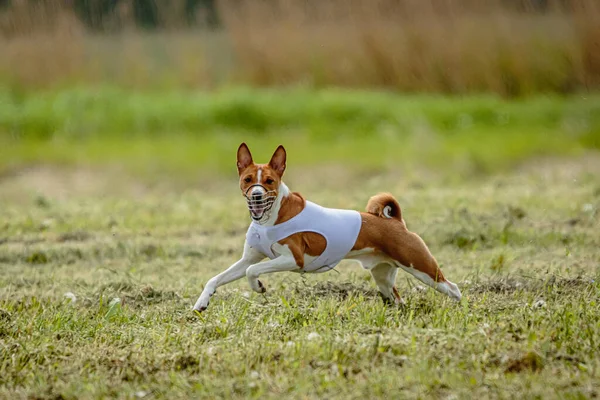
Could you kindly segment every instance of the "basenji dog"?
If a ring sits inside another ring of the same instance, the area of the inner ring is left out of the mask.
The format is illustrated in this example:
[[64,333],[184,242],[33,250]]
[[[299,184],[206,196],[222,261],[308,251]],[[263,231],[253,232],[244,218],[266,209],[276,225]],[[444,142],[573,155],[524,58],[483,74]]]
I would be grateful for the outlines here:
[[370,272],[384,301],[398,304],[402,301],[394,282],[399,268],[403,269],[425,284],[458,301],[462,295],[457,285],[447,280],[421,237],[407,229],[398,201],[390,193],[381,193],[371,197],[364,212],[326,208],[306,200],[301,194],[289,190],[282,180],[286,166],[286,151],[282,145],[277,148],[268,164],[256,164],[247,145],[243,142],[237,150],[237,166],[241,191],[245,198],[252,221],[247,232],[242,257],[227,269],[209,280],[193,309],[199,312],[206,310],[211,297],[219,287],[246,276],[253,291],[264,293],[266,288],[258,278],[263,274],[286,271],[299,272],[323,272],[332,269],[343,259],[355,260]]

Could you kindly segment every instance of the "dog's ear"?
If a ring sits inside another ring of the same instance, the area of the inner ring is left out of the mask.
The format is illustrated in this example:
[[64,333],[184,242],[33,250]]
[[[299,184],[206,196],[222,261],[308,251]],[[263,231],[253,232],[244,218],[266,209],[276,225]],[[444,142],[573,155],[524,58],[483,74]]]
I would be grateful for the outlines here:
[[244,142],[239,147],[237,153],[237,162],[238,174],[241,174],[241,172],[253,163],[252,156],[248,147]]
[[280,178],[282,177],[286,167],[286,152],[285,148],[280,144],[275,151],[269,163],[269,167],[271,167],[278,174]]

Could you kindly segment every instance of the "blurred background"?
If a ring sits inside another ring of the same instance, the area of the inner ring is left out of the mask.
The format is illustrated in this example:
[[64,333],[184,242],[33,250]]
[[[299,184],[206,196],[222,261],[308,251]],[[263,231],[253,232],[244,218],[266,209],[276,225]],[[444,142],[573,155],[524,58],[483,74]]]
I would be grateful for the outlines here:
[[544,92],[564,93],[595,88],[600,84],[599,3],[593,0],[448,0],[335,0],[331,1],[247,0],[3,0],[0,27],[3,38],[2,75],[4,81],[26,88],[44,88],[67,84],[110,83],[139,88],[211,88],[231,82],[267,86],[296,83],[317,86],[379,87],[405,91],[463,93],[489,91],[505,95],[516,95]]
[[594,0],[355,0],[309,1],[275,0],[1,0],[0,5],[0,169],[5,175],[33,166],[115,168],[141,176],[195,178],[206,167],[234,176],[233,158],[239,141],[245,140],[268,156],[276,144],[283,143],[293,148],[294,162],[309,164],[324,163],[380,169],[420,167],[464,174],[493,172],[539,156],[578,156],[600,148],[600,109],[597,92],[600,85],[600,2]]

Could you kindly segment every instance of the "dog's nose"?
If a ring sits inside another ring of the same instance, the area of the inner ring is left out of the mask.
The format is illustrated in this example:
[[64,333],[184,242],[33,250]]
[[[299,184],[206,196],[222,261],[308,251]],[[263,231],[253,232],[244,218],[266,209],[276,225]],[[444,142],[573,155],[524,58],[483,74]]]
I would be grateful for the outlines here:
[[255,200],[260,200],[262,197],[262,193],[259,191],[257,191],[252,193],[252,199]]

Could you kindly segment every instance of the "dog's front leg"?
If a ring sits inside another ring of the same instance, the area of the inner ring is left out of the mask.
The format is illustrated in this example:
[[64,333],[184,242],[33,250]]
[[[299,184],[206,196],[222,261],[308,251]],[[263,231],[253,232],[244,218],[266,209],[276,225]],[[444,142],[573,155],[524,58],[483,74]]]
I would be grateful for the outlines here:
[[257,279],[260,275],[273,272],[294,271],[300,269],[292,255],[282,255],[274,259],[258,263],[251,266],[245,271],[250,285],[253,290],[259,293],[264,293],[266,290],[263,284]]
[[248,268],[249,267],[264,258],[264,255],[252,248],[245,242],[244,251],[241,259],[232,265],[226,270],[212,278],[208,281],[202,293],[192,309],[200,312],[205,310],[208,306],[211,297],[215,292],[218,287],[239,279],[245,276]]

